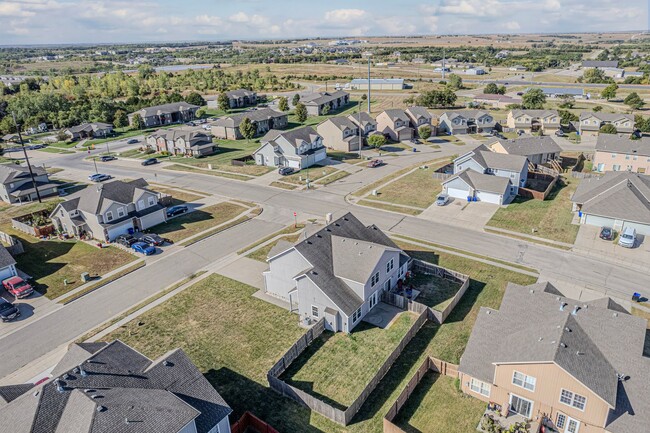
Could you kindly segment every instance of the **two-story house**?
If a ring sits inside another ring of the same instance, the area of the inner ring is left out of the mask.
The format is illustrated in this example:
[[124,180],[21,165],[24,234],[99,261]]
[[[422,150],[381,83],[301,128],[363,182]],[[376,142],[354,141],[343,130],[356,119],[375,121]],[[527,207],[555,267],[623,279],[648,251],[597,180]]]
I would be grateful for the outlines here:
[[617,171],[628,171],[638,173],[650,173],[650,137],[644,137],[634,140],[627,137],[611,134],[603,134],[598,136],[595,148],[595,152],[593,162],[593,169],[598,172]]
[[583,136],[598,136],[600,130],[604,125],[609,124],[613,125],[619,133],[631,134],[635,129],[635,122],[634,115],[630,114],[594,112],[582,112],[579,119],[579,133]]
[[[342,90],[338,90],[334,92],[322,92],[309,94],[301,96],[300,102],[304,104],[307,110],[308,115],[313,116],[318,116],[323,115],[324,111],[331,112],[338,110],[348,105],[350,101],[350,94]],[[328,109],[324,109],[327,105]]]
[[133,119],[136,114],[140,115],[145,127],[160,126],[164,125],[191,121],[196,118],[196,112],[201,107],[183,102],[178,102],[143,108],[128,115],[129,124],[133,126]]
[[545,164],[549,162],[558,160],[562,151],[561,147],[550,137],[545,136],[529,136],[510,140],[504,139],[496,139],[488,144],[487,147],[494,152],[498,153],[525,156],[531,164]]
[[346,152],[359,151],[361,141],[359,127],[347,117],[343,116],[331,117],[320,123],[317,127],[318,134],[321,136],[326,147],[338,151]]
[[443,182],[443,189],[449,196],[470,201],[479,201],[501,205],[509,203],[518,193],[519,188],[525,186],[528,178],[528,159],[524,156],[498,153],[490,151],[486,146],[481,145],[475,149],[460,156],[453,161],[454,169],[454,175]]
[[348,115],[348,119],[352,121],[356,125],[361,128],[362,137],[366,138],[370,135],[377,132],[377,123],[375,119],[370,116],[367,112],[361,112]]
[[439,119],[438,129],[440,133],[446,133],[454,135],[461,134],[490,133],[496,124],[494,117],[487,112],[480,110],[458,110],[456,111],[443,112]]
[[432,123],[433,117],[425,107],[419,106],[410,106],[405,111],[410,121],[410,126],[414,129],[414,133],[418,134],[418,129],[422,126],[429,126],[431,129],[431,135],[433,136],[437,135],[436,132],[436,127]]
[[[29,169],[27,166],[16,165],[12,164],[2,164],[0,167],[0,199],[8,203],[15,203],[35,200],[37,196]],[[50,182],[47,171],[42,167],[31,166],[32,170],[39,194],[43,197],[57,194],[58,190],[58,184]]]
[[211,134],[200,129],[173,128],[175,129],[161,129],[145,137],[146,146],[159,152],[168,152],[174,155],[197,156],[205,156],[213,153],[216,147],[213,142]]
[[380,301],[382,291],[390,290],[406,273],[411,259],[399,247],[376,226],[365,226],[353,215],[348,213],[297,244],[271,252],[268,261],[270,268],[264,273],[265,293],[289,302],[292,309],[297,309],[302,320],[318,320],[325,317],[326,329],[350,333],[361,321]]
[[231,116],[220,118],[212,124],[211,131],[213,136],[217,138],[235,140],[244,138],[240,131],[239,127],[244,118],[248,118],[254,125],[256,129],[255,136],[260,136],[271,130],[285,129],[288,123],[288,118],[287,114],[276,111],[270,108],[264,108],[236,114]]
[[381,113],[376,117],[377,127],[377,131],[383,134],[388,138],[395,141],[411,140],[414,136],[414,131],[410,124],[410,119],[404,110],[398,109],[387,109]]
[[481,307],[459,366],[460,385],[463,392],[491,404],[502,415],[518,419],[529,419],[545,425],[545,430],[564,433],[626,433],[647,431],[650,420],[650,394],[647,387],[650,382],[650,359],[644,354],[647,320],[630,314],[621,306],[608,297],[587,301],[567,298],[550,283],[539,283],[525,287],[510,283],[506,289],[499,310]]
[[550,134],[554,133],[561,128],[561,120],[557,110],[527,110],[518,109],[512,110],[508,113],[506,124],[508,128],[524,131],[529,134],[535,133]]
[[230,108],[239,108],[256,105],[257,103],[257,96],[256,92],[246,89],[239,89],[225,92],[226,96],[228,97],[229,101]]
[[165,209],[159,202],[160,194],[147,188],[148,184],[144,179],[138,179],[128,182],[117,180],[91,186],[73,195],[67,200],[57,205],[52,212],[50,217],[56,229],[71,236],[86,236],[103,241],[109,242],[114,240],[117,236],[134,231],[142,231],[166,221],[166,214]]
[[75,140],[86,138],[104,138],[113,134],[113,125],[99,122],[94,122],[92,123],[86,123],[65,129],[63,131],[70,139]]
[[74,343],[52,371],[52,378],[38,384],[26,383],[0,386],[0,422],[5,432],[82,433],[150,432],[163,433],[230,433],[229,416],[233,411],[212,385],[181,349],[175,349],[153,361],[119,340],[110,342]]
[[274,167],[290,167],[298,169],[307,168],[324,160],[327,156],[322,137],[311,126],[307,126],[284,132],[283,131],[271,130],[260,140],[261,145],[253,154],[256,164]]

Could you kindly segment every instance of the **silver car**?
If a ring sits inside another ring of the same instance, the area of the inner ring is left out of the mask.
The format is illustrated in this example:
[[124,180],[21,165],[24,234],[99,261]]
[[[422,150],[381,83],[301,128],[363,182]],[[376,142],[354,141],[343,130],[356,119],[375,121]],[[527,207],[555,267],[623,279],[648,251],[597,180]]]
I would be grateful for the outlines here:
[[448,194],[442,193],[443,194],[439,194],[435,202],[436,205],[439,206],[444,206],[449,202],[449,198],[450,199]]
[[636,241],[636,230],[630,227],[626,227],[621,234],[618,243],[621,246],[627,248],[634,248]]

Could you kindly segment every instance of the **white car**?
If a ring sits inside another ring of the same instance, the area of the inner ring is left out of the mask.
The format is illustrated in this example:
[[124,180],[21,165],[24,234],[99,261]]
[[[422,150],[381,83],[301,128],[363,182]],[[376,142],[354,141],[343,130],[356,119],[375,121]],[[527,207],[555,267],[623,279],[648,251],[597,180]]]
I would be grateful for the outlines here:
[[445,206],[449,201],[449,195],[443,193],[437,196],[435,203],[437,206]]
[[634,248],[636,241],[636,230],[627,226],[621,234],[618,243],[621,246],[627,248]]

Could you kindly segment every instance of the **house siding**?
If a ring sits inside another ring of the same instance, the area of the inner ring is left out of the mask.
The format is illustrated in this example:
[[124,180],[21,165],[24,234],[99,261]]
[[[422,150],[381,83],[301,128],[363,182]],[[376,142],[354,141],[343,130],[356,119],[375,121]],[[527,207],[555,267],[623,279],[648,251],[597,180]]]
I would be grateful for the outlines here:
[[266,293],[283,300],[289,301],[289,292],[296,288],[296,283],[294,279],[300,272],[308,269],[310,265],[299,252],[294,249],[290,249],[268,261],[270,266],[269,271],[264,272],[265,286]]
[[615,171],[630,171],[638,173],[650,173],[650,156],[640,154],[636,155],[621,153],[616,153],[597,150],[594,157],[593,164],[593,169],[600,172]]

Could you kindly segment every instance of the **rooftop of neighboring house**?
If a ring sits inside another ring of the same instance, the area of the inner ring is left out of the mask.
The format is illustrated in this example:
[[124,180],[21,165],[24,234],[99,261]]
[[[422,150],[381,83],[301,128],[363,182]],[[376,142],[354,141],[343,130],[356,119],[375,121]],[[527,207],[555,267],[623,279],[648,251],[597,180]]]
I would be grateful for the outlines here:
[[482,144],[472,151],[460,156],[457,160],[463,158],[467,155],[471,155],[472,158],[484,168],[499,169],[517,172],[520,172],[527,164],[527,157],[520,155],[515,155],[492,152],[489,148]]
[[[404,79],[398,78],[370,78],[370,85],[377,84],[385,84],[400,85],[404,83]],[[357,78],[352,80],[351,79],[351,84],[367,84],[369,79]]]
[[[546,95],[562,95],[581,96],[585,94],[584,89],[577,88],[555,87],[543,87],[539,89]],[[525,91],[531,90],[530,88]]]
[[306,105],[322,105],[343,97],[345,96],[349,96],[349,93],[341,90],[338,90],[333,92],[321,92],[308,94],[301,96],[300,101],[301,102]]
[[618,61],[603,61],[587,60],[582,62],[582,67],[601,68],[617,68],[618,66]]
[[325,123],[329,122],[333,124],[338,129],[343,132],[346,128],[351,130],[355,130],[359,127],[348,117],[344,116],[336,116],[334,117],[330,117],[321,123]]
[[287,131],[282,131],[273,129],[269,131],[261,138],[260,142],[263,144],[269,142],[273,143],[279,138],[281,137],[288,141],[293,146],[297,148],[304,142],[311,143],[321,136],[310,126],[305,126],[303,127]]
[[571,199],[575,203],[582,204],[581,210],[585,213],[641,223],[650,223],[650,176],[641,174],[622,171],[608,172],[603,175],[585,179],[581,181]]
[[528,116],[534,118],[546,118],[552,116],[558,116],[558,124],[559,122],[559,116],[557,110],[544,110],[520,109],[516,109],[511,111],[513,117]]
[[72,127],[66,129],[72,133],[86,132],[95,131],[103,129],[112,129],[113,125],[105,123],[97,122],[91,123],[85,123]]
[[133,203],[139,193],[144,190],[148,190],[148,183],[141,178],[127,182],[125,181],[116,180],[109,182],[92,185],[80,191],[72,196],[66,201],[59,204],[63,209],[69,212],[76,209],[96,215],[101,212],[105,205],[114,202],[127,205]]
[[614,134],[600,134],[597,139],[596,145],[595,147],[596,151],[634,155],[638,155],[646,157],[650,156],[650,137],[643,137],[633,140],[626,136]]
[[[29,168],[26,166],[11,164],[0,164],[0,183],[5,184],[13,182],[18,179],[30,178]],[[42,167],[37,167],[32,165],[32,171],[35,176],[39,176],[47,174],[46,170]]]
[[201,107],[195,105],[184,102],[177,102],[175,103],[171,103],[143,108],[131,114],[139,114],[143,117],[147,117],[159,115],[164,114],[169,114],[182,111],[187,111],[193,109],[197,109]]
[[405,122],[409,122],[409,118],[405,111],[400,109],[387,109],[380,113],[380,115],[385,113],[390,119],[394,122],[398,120],[401,120]]
[[443,113],[448,119],[452,120],[458,117],[469,119],[476,119],[486,115],[490,116],[488,112],[481,110],[456,110],[452,111],[448,111]]
[[581,112],[580,117],[580,122],[587,118],[594,117],[598,119],[603,122],[612,122],[620,120],[628,120],[634,123],[634,115],[630,114],[618,113],[591,112],[590,112]]
[[530,136],[507,140],[496,139],[493,143],[496,142],[500,143],[508,154],[513,155],[527,156],[546,153],[559,153],[563,150],[550,136]]
[[160,129],[152,133],[150,136],[156,139],[163,138],[167,141],[175,141],[182,138],[186,141],[195,143],[200,142],[212,142],[211,135],[202,129],[190,128],[175,128],[171,129]]
[[458,178],[462,180],[472,188],[476,190],[501,194],[509,187],[510,181],[508,178],[481,173],[468,168],[447,179],[444,183],[447,183]]
[[0,269],[5,268],[9,266],[14,265],[17,263],[15,259],[13,257],[8,251],[4,245],[0,244]]
[[176,349],[155,360],[151,360],[117,339],[110,343],[82,343],[74,344],[55,369],[56,377],[42,385],[17,385],[0,387],[0,425],[11,426],[14,432],[50,433],[55,432],[97,433],[131,432],[146,433],[177,433],[194,420],[197,433],[207,433],[233,411],[182,350]]
[[480,100],[497,101],[511,103],[520,103],[522,99],[518,98],[514,98],[506,95],[496,94],[479,94],[474,96],[474,100]]
[[238,127],[244,118],[248,118],[253,122],[258,122],[286,116],[286,114],[267,107],[260,109],[248,111],[221,118],[214,122],[212,125],[219,127]]
[[398,248],[396,244],[378,228],[374,225],[366,226],[362,223],[352,213],[347,213],[297,244],[277,253],[278,254],[293,248],[299,253],[312,265],[295,277],[307,277],[327,295],[345,315],[350,316],[365,302],[342,280],[344,278],[364,284],[377,265],[383,253],[388,250],[400,252],[400,266],[409,260],[408,256]]
[[409,114],[415,118],[421,118],[432,119],[433,116],[429,112],[426,108],[427,107],[417,106],[411,106],[406,109],[406,113]]
[[253,91],[246,89],[236,89],[238,90],[234,90],[225,92],[228,97],[231,98],[239,98],[250,97],[255,95],[257,94]]
[[348,118],[355,123],[359,123],[359,120],[361,125],[364,129],[366,125],[371,124],[377,124],[376,120],[372,117],[366,112],[362,112],[358,113],[355,113],[348,115]]
[[499,309],[481,308],[460,363],[460,372],[492,384],[496,366],[501,363],[554,363],[588,388],[611,407],[605,430],[614,433],[624,433],[644,430],[650,421],[650,395],[647,391],[647,385],[650,381],[650,358],[643,356],[647,320],[633,316],[609,298],[603,298],[592,301],[579,301],[566,297],[549,283],[539,283],[526,287],[509,283]]

